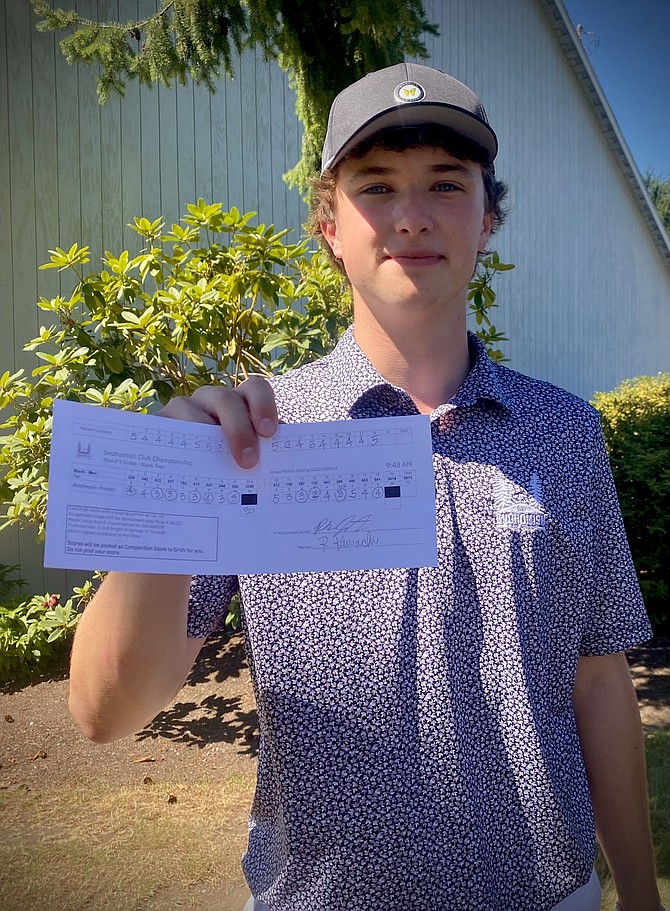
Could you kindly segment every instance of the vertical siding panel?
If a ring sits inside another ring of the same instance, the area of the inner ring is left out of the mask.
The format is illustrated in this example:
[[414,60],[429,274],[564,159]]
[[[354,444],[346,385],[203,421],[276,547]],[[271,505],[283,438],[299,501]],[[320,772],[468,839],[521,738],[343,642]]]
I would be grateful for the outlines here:
[[112,96],[100,112],[101,126],[101,192],[102,248],[118,255],[124,246],[125,222],[123,211],[122,159],[120,153],[122,143],[121,106],[123,100]]
[[[22,341],[16,337],[12,301],[12,234],[13,216],[11,204],[10,183],[11,177],[9,135],[9,80],[7,48],[8,16],[4,0],[0,4],[0,209],[5,215],[0,224],[0,312],[6,330],[0,334],[0,375],[7,370],[13,373],[16,365],[16,350]],[[10,566],[18,565],[20,558],[18,531],[12,527],[0,531],[0,563]]]
[[121,183],[122,243],[123,248],[133,250],[138,249],[139,239],[136,233],[129,227],[135,217],[150,216],[152,212],[146,211],[142,175],[142,145],[140,88],[135,84],[131,84],[126,87],[125,97],[120,101],[121,120],[120,125],[120,146],[115,150],[120,162]]
[[185,204],[196,202],[198,194],[211,200],[211,183],[196,192],[196,162],[195,157],[196,135],[199,131],[205,133],[207,145],[211,143],[209,123],[196,123],[194,109],[194,85],[191,83],[175,91],[177,104],[176,140],[177,150],[177,165],[178,209],[174,214],[172,221],[176,221],[183,212]]
[[[290,227],[295,222],[289,222],[287,211],[287,197],[288,189],[281,176],[292,166],[287,155],[287,136],[294,129],[291,121],[296,118],[294,109],[287,97],[284,74],[280,71],[276,63],[269,63],[268,67],[269,71],[269,95],[268,125],[271,143],[268,170],[271,182],[270,192],[271,220],[278,228]],[[292,239],[296,236],[294,232],[288,239]]]
[[139,96],[140,152],[142,190],[142,214],[152,220],[162,215],[161,184],[160,180],[161,170],[161,161],[159,139],[159,95],[157,86],[149,87],[141,86]]
[[[123,246],[124,228],[121,166],[122,162],[119,152],[121,145],[121,108],[122,100],[116,94],[112,94],[104,106],[99,107],[98,114],[100,122],[101,212],[101,233],[102,251],[108,250],[116,255],[120,253]],[[117,0],[106,0],[100,4],[98,15],[106,21],[120,21],[120,12]]]
[[462,0],[457,0],[453,4],[449,4],[447,8],[436,3],[434,8],[443,36],[444,49],[443,60],[445,70],[455,76],[459,75],[460,62],[458,51],[460,44],[457,37],[460,32],[460,20]]
[[[161,182],[160,115],[160,85],[147,86],[143,85],[139,87],[139,109],[138,113],[140,136],[140,171],[142,190],[142,215],[152,220],[162,215]],[[138,12],[145,17],[147,8],[158,9],[158,0],[138,0]]]
[[[250,116],[250,120],[255,120],[257,140],[255,158],[255,196],[256,202],[252,205],[259,213],[259,219],[267,224],[273,223],[272,200],[273,164],[271,149],[270,118],[270,64],[263,59],[261,52],[255,54],[255,103],[251,109],[255,108],[255,119]],[[249,179],[254,183],[254,175],[252,170]]]
[[[32,60],[33,66],[33,99],[34,121],[33,130],[36,148],[35,167],[36,254],[40,263],[48,260],[48,251],[58,243],[58,207],[50,204],[56,193],[59,167],[56,151],[57,146],[55,60],[55,52],[61,53],[55,46],[55,37],[49,33],[38,33],[34,29],[31,38],[33,46]],[[59,283],[57,273],[50,270],[36,273],[39,296],[51,297],[58,293]],[[47,315],[40,312],[36,315],[39,321],[44,320]]]
[[7,370],[14,372],[16,360],[16,350],[21,340],[16,337],[12,301],[12,264],[13,226],[14,214],[12,209],[10,152],[9,81],[7,46],[8,16],[4,0],[0,4],[0,210],[6,215],[0,221],[0,299],[1,313],[5,330],[0,336],[0,374]]
[[[547,207],[555,214],[555,218],[545,218],[547,225],[543,236],[538,238],[539,254],[542,258],[542,247],[558,252],[562,247],[562,235],[565,225],[561,220],[561,199],[559,185],[564,179],[563,165],[559,163],[563,156],[557,154],[557,140],[551,106],[547,105],[549,87],[548,83],[547,66],[550,54],[538,58],[534,81],[536,95],[533,116],[538,123],[541,140],[539,144],[536,180],[539,188],[544,170],[547,190]],[[540,259],[543,264],[539,294],[535,302],[535,311],[537,315],[537,327],[525,338],[525,356],[529,364],[534,364],[533,369],[536,375],[549,378],[552,364],[538,348],[538,337],[548,340],[551,336],[551,330],[547,325],[547,308],[556,306],[560,294],[562,315],[567,317],[567,298],[559,292],[556,283],[556,268],[561,259],[561,255],[552,255],[548,260]],[[540,44],[539,30],[543,23],[539,17],[533,17],[529,31],[530,39],[536,47]],[[529,207],[528,214],[534,224],[538,220],[535,212]],[[523,172],[518,177],[523,182]]]
[[[111,151],[117,155],[120,161],[121,189],[122,242],[119,246],[133,251],[139,248],[139,238],[129,226],[135,217],[148,216],[152,213],[145,212],[142,182],[141,153],[141,125],[140,88],[135,81],[126,85],[124,97],[120,101],[120,125],[119,146]],[[137,21],[139,17],[137,0],[118,0],[119,22]]]
[[[208,112],[210,119],[210,163],[212,178],[212,201],[222,203],[225,210],[230,208],[228,187],[229,183],[228,146],[233,140],[231,125],[232,118],[228,111],[228,106],[231,95],[236,90],[235,83],[227,79],[217,90],[216,94],[207,98],[207,108],[202,97],[196,98],[196,109],[202,112],[203,116]],[[207,165],[207,158],[203,156],[203,168]]]
[[[510,226],[504,230],[501,239],[513,231],[521,232],[523,223],[521,212],[525,200],[534,194],[535,185],[534,162],[529,163],[523,198],[518,163],[510,153],[513,142],[515,125],[532,122],[534,98],[532,87],[535,79],[537,46],[533,40],[527,10],[515,5],[513,19],[508,20],[508,30],[517,36],[515,48],[516,55],[523,54],[526,60],[526,80],[518,87],[510,65],[509,70],[509,85],[516,86],[520,102],[510,110],[508,117],[498,130],[501,149],[497,170],[510,186]],[[520,333],[513,329],[515,312],[522,315],[520,321],[524,326],[534,326],[537,320],[535,296],[520,300],[515,296],[509,303],[504,324],[506,333],[510,338],[508,352],[512,363],[524,348],[525,340]],[[527,255],[525,234],[523,242],[517,235],[518,242],[511,247],[508,259],[516,264],[515,278],[526,275],[526,281],[535,283],[539,294],[542,277],[534,273],[539,261],[532,255]],[[496,92],[496,107],[500,108],[503,103],[505,87],[501,86]],[[495,112],[491,111],[492,118],[496,123]]]
[[228,211],[232,206],[236,206],[242,211],[246,211],[243,188],[243,156],[246,150],[243,144],[243,136],[246,140],[246,132],[243,133],[243,120],[247,115],[247,111],[242,102],[242,76],[244,55],[234,60],[235,79],[226,83],[226,110],[225,133],[223,150],[226,157],[226,180],[224,208]]
[[9,57],[8,73],[11,89],[8,96],[8,130],[11,168],[10,191],[10,210],[12,214],[12,259],[13,289],[12,302],[15,333],[18,344],[17,364],[30,370],[34,364],[34,356],[21,351],[24,342],[35,335],[37,328],[37,312],[34,305],[37,298],[36,255],[35,155],[33,125],[34,116],[32,94],[31,49],[32,27],[30,7],[26,4],[12,8],[7,29],[7,46],[15,51]]
[[240,64],[242,151],[241,170],[242,174],[241,204],[245,212],[250,210],[259,211],[257,162],[258,148],[258,132],[255,111],[257,103],[256,88],[256,53],[243,55]]
[[[45,227],[43,240],[39,244],[33,267],[38,278],[40,294],[50,297],[59,292],[68,295],[72,289],[71,275],[65,273],[61,276],[53,271],[37,272],[38,265],[48,260],[48,250],[58,245],[67,249],[74,243],[91,244],[91,239],[84,236],[81,214],[80,138],[79,89],[79,66],[68,65],[59,49],[55,34],[35,32],[39,40],[51,40],[54,48],[52,53],[53,69],[54,101],[53,133],[43,146],[51,151],[46,157],[51,160],[54,171],[54,182],[49,195],[45,193],[42,205],[44,209],[43,218],[51,220],[54,226],[53,235],[49,236]],[[57,592],[66,596],[68,592],[65,572],[57,570],[45,570],[43,566],[43,547],[37,541],[33,529],[24,529],[19,534],[22,576],[30,582],[30,593]],[[50,91],[41,79],[35,87],[35,98],[45,92],[49,97]],[[84,75],[90,79],[95,93],[95,72],[87,69]],[[50,323],[49,315],[39,311],[40,320]],[[38,153],[36,157],[36,169],[43,155]]]
[[27,571],[26,568],[20,566],[21,559],[19,541],[19,534],[17,529],[11,528],[5,528],[0,533],[0,564],[7,566],[19,566],[20,570],[11,575],[15,578],[18,574],[22,578],[26,578]]
[[18,545],[18,554],[17,561],[20,567],[20,577],[28,582],[28,595],[46,591],[43,564],[43,547],[37,540],[34,530],[30,528],[20,528],[17,535]]
[[[34,304],[37,298],[35,184],[35,155],[33,125],[32,22],[30,7],[26,4],[11,10],[6,32],[7,48],[14,50],[9,59],[8,76],[11,89],[8,94],[7,118],[11,173],[9,186],[10,198],[9,210],[12,218],[11,273],[13,277],[10,309],[13,313],[14,330],[17,343],[17,366],[23,367],[28,374],[35,363],[35,356],[22,351],[24,343],[36,334],[38,323],[37,309]],[[36,581],[38,589],[42,583],[42,562],[41,551],[34,534],[17,531],[7,542],[6,550],[7,558],[1,562],[20,563],[22,576]]]
[[429,59],[422,61],[427,64],[430,63],[439,69],[448,72],[449,68],[445,58],[445,51],[448,46],[448,37],[445,33],[448,26],[439,22],[440,18],[435,0],[424,4],[426,22],[439,25],[440,36],[434,36],[428,33],[424,37],[424,43],[429,54]]
[[[68,65],[59,49],[55,59],[56,87],[56,112],[57,136],[56,147],[58,167],[57,189],[58,227],[58,245],[68,248],[73,242],[86,243],[91,242],[82,236],[81,215],[81,154],[78,98],[79,94],[79,67]],[[87,72],[89,79],[92,73]]]
[[[103,217],[102,208],[101,113],[96,91],[97,68],[91,67],[87,68],[79,65],[78,98],[79,103],[81,204],[81,232],[84,243],[90,245],[96,259],[103,253],[102,226]],[[99,5],[93,2],[82,11],[95,19],[99,17]]]
[[[195,128],[194,137],[194,170],[195,180],[193,198],[182,202],[195,202],[199,196],[210,202],[222,202],[223,194],[215,191],[217,175],[222,176],[222,183],[225,188],[227,170],[225,150],[225,142],[221,144],[215,155],[214,121],[216,104],[221,105],[225,115],[225,79],[219,82],[216,92],[212,95],[205,86],[193,86],[193,104]],[[225,126],[223,132],[225,136]]]
[[[47,261],[48,250],[57,244],[58,224],[58,208],[51,205],[58,179],[58,162],[55,154],[57,133],[55,117],[56,104],[55,89],[55,38],[53,34],[36,32],[33,28],[31,36],[32,51],[33,127],[36,149],[51,150],[46,154],[35,154],[35,178],[36,256],[39,262]],[[59,571],[43,569],[43,546],[37,542],[33,531],[27,530],[20,535],[22,570],[28,565],[30,578],[43,583],[37,586],[38,590],[58,590],[63,574]],[[53,271],[36,271],[38,297],[53,298],[59,291],[58,274]],[[32,301],[30,306],[38,324],[53,325],[54,319],[50,314],[41,312]]]
[[458,22],[457,31],[454,33],[455,45],[458,49],[458,58],[459,64],[458,71],[455,75],[460,79],[467,82],[467,70],[469,63],[469,54],[467,37],[468,33],[468,21],[470,5],[466,0],[459,0],[458,7]]
[[20,569],[10,575],[14,578],[26,578],[27,570],[20,565],[20,552],[18,530],[11,528],[5,528],[0,534],[0,564],[12,567],[17,565]]
[[91,72],[87,72],[86,77],[79,80],[79,92],[81,157],[80,162],[81,197],[81,232],[82,242],[91,246],[93,252],[96,257],[103,253],[102,230],[102,177],[100,113]]
[[[115,246],[119,249],[137,250],[140,241],[135,232],[127,226],[137,216],[144,215],[144,201],[142,197],[140,113],[140,89],[136,82],[131,82],[126,85],[125,95],[119,102],[121,116],[119,124],[119,147],[113,151],[118,156],[121,179],[120,201],[121,209],[121,236]],[[118,0],[119,22],[137,21],[139,19],[138,0]]]
[[157,137],[159,153],[160,207],[159,211],[169,225],[177,219],[179,213],[178,190],[178,173],[176,140],[177,128],[177,89],[174,83],[168,90],[162,85],[157,87],[158,99],[158,130]]
[[[283,74],[278,73],[277,78],[281,76],[284,87],[284,104],[285,118],[284,141],[285,154],[284,163],[281,169],[282,174],[293,168],[300,158],[302,145],[303,127],[295,111],[296,96]],[[300,194],[297,189],[290,189],[283,180],[286,205],[286,219],[283,227],[295,226],[295,237],[300,234],[307,215],[307,207],[302,201]]]

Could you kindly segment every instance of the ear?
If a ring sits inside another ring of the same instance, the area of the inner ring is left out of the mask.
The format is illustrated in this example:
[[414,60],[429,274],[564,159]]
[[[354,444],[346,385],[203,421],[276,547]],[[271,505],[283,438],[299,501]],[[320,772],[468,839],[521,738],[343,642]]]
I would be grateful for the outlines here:
[[482,251],[486,250],[492,233],[494,217],[493,211],[484,214],[482,225],[482,229],[480,235],[478,249]]
[[322,234],[332,251],[335,258],[340,259],[342,258],[342,252],[336,222],[326,221],[322,221],[320,224]]

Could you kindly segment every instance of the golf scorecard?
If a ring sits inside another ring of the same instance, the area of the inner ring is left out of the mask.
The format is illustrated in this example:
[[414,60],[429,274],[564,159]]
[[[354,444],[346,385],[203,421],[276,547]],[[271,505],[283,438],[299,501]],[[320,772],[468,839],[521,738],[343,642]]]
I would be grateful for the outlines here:
[[260,439],[260,459],[254,469],[242,469],[235,463],[220,427],[56,399],[54,404],[44,565],[64,568],[186,574],[239,574],[334,571],[437,565],[434,481],[429,417],[420,415],[318,423],[282,424],[271,439]]

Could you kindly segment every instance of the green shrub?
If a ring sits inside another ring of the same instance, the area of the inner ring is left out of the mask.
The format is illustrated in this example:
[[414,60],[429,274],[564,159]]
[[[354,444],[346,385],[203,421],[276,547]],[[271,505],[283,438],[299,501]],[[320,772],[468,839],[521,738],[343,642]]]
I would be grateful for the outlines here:
[[[56,248],[44,268],[72,275],[72,291],[37,303],[52,319],[24,348],[35,353],[41,363],[27,379],[23,370],[0,376],[0,411],[7,409],[0,458],[0,529],[16,523],[35,527],[39,539],[44,536],[53,399],[57,397],[145,412],[153,402],[166,403],[173,395],[188,395],[203,384],[237,385],[250,374],[271,375],[297,366],[329,352],[350,320],[351,293],[345,280],[322,253],[310,252],[306,238],[295,244],[284,243],[288,230],[251,224],[252,214],[200,201],[187,207],[185,218],[165,233],[162,221],[136,218],[132,227],[141,239],[142,248],[136,256],[125,250],[118,255],[106,252],[101,271],[89,271],[89,247]],[[41,609],[50,596],[38,596],[23,605],[26,623],[22,628],[17,606],[5,618],[8,642],[14,635],[21,639],[21,655],[42,653],[55,629],[71,630],[69,607],[58,605],[60,620]],[[491,286],[495,274],[514,268],[492,253],[483,259],[469,289],[468,301],[478,334],[495,360],[504,359],[496,345],[506,337],[490,322],[496,298]],[[235,601],[226,621],[235,628],[240,623],[239,603]]]
[[28,600],[22,599],[21,592],[25,584],[22,580],[11,577],[18,567],[0,564],[0,684],[28,678],[45,667],[48,663],[59,655],[76,625],[82,606],[92,594],[92,586],[89,581],[80,589],[75,589],[74,596],[64,604],[60,604],[60,596],[56,594],[37,595]]
[[25,581],[15,576],[15,574],[19,569],[19,565],[9,565],[0,563],[0,604],[4,604],[15,599],[25,585]]
[[59,654],[77,623],[79,612],[72,597],[64,604],[60,604],[60,595],[37,595],[26,601],[19,601],[13,605],[0,605],[0,683],[13,682],[26,678],[41,670]]
[[592,402],[600,413],[606,442],[632,553],[647,608],[656,632],[670,632],[670,374],[661,373],[654,377],[644,376],[626,381],[609,393],[597,393]]

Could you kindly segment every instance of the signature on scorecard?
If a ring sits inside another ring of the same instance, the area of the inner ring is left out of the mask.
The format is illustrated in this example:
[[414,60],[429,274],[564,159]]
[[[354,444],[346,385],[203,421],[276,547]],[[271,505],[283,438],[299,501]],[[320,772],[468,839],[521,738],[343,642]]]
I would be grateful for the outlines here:
[[321,549],[326,550],[330,549],[341,550],[355,548],[369,548],[379,544],[379,536],[369,526],[373,516],[369,513],[362,516],[350,515],[338,521],[334,521],[327,517],[318,521],[313,532]]

